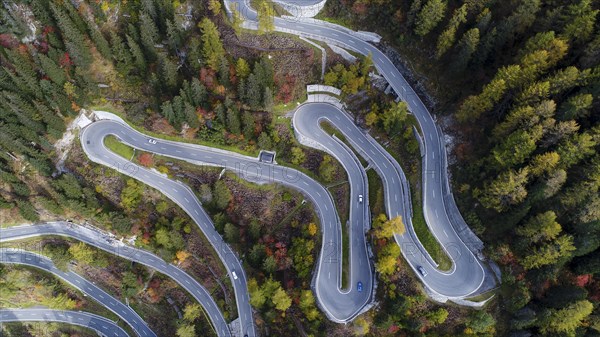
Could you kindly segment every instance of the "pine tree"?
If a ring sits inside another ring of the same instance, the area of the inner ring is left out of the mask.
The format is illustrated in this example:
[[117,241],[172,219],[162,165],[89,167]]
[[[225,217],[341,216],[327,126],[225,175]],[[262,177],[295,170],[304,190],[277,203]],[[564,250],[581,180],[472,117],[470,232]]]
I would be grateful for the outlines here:
[[426,35],[434,28],[438,25],[440,21],[444,18],[447,4],[444,0],[428,0],[422,8],[416,18],[415,28],[414,30],[416,34],[422,37]]
[[199,70],[204,62],[202,58],[203,49],[201,45],[200,39],[193,36],[190,38],[187,59],[188,63],[193,70]]
[[140,47],[137,43],[131,36],[127,35],[126,37],[129,48],[135,62],[135,65],[138,71],[142,74],[146,74],[146,60],[144,55]]
[[237,36],[239,37],[242,33],[244,19],[237,7],[237,3],[236,2],[231,10],[232,11],[231,16],[232,26]]
[[269,87],[265,87],[263,99],[263,106],[266,112],[272,113],[273,111],[274,106],[273,95],[271,90]]
[[259,108],[262,104],[263,92],[261,88],[260,82],[258,80],[256,75],[253,73],[248,77],[248,81],[246,83],[246,91],[245,96],[246,100],[245,103],[254,109]]
[[582,300],[573,303],[563,309],[555,310],[550,310],[550,314],[545,316],[538,322],[541,332],[546,335],[559,335],[564,332],[568,335],[574,335],[577,328],[581,325],[582,321],[588,317],[592,312],[594,308],[593,304],[587,300]]
[[171,125],[175,122],[175,117],[171,102],[172,101],[166,101],[162,104],[161,109],[161,114],[168,120]]
[[167,91],[171,92],[177,88],[178,80],[178,65],[174,62],[167,56],[161,56],[161,73],[163,81],[163,86]]
[[229,64],[228,60],[224,57],[222,57],[220,61],[219,68],[219,83],[225,87],[229,87],[230,85],[230,71]]
[[220,0],[209,0],[208,3],[208,7],[212,14],[216,16],[217,15],[221,12],[221,5]]
[[480,37],[478,28],[472,28],[464,34],[459,42],[457,47],[459,51],[457,58],[458,62],[458,68],[463,69],[467,66],[473,54],[476,50],[479,43],[479,39]]
[[215,71],[218,70],[221,60],[221,59],[225,54],[220,37],[220,35],[214,23],[208,18],[205,18],[200,22],[199,27],[202,33],[202,53],[205,64]]
[[239,112],[235,109],[230,108],[228,109],[227,110],[227,127],[229,132],[233,134],[237,135],[241,134],[241,123],[239,117]]
[[254,137],[255,127],[255,120],[253,114],[247,111],[243,114],[242,120],[243,124],[243,131],[244,137],[248,140],[253,138]]
[[159,38],[159,33],[155,23],[152,18],[145,14],[140,14],[140,36],[141,42],[150,60],[154,60],[156,56],[156,49],[155,45]]
[[261,2],[258,8],[258,30],[259,34],[264,34],[264,33],[273,31],[275,29],[274,20],[275,13],[272,5],[270,1],[265,0]]
[[65,46],[69,54],[77,66],[85,69],[92,61],[92,56],[85,42],[85,37],[82,33],[76,26],[71,19],[59,6],[54,3],[50,3],[50,7],[57,22],[64,40]]
[[446,29],[440,35],[438,39],[436,53],[436,57],[439,59],[445,52],[451,48],[455,41],[456,37],[456,32],[461,24],[466,22],[467,10],[467,5],[463,4],[462,6],[455,10],[451,19]]
[[99,27],[95,25],[93,21],[86,19],[85,21],[87,28],[88,33],[92,41],[100,53],[105,59],[110,60],[112,55],[110,46],[108,42],[102,33]]
[[193,78],[190,89],[191,91],[191,97],[192,101],[195,106],[200,106],[202,107],[206,105],[208,97],[207,92],[205,87],[197,78]]
[[196,109],[192,105],[187,102],[184,105],[184,107],[185,119],[188,125],[193,128],[197,128],[199,125],[198,117],[196,113]]
[[179,29],[179,26],[174,23],[170,20],[169,19],[166,23],[167,31],[167,39],[169,47],[172,52],[176,52],[181,46],[181,33]]
[[227,186],[222,180],[219,180],[214,183],[213,190],[213,200],[215,203],[216,208],[220,210],[224,210],[229,204],[232,198],[232,195],[230,190]]
[[495,179],[484,187],[484,191],[475,191],[474,193],[484,207],[496,210],[498,212],[505,211],[511,206],[516,205],[523,201],[527,195],[527,189],[524,187],[528,180],[529,169],[525,168],[518,171],[510,170],[502,173]]
[[552,211],[546,211],[548,212],[541,213],[529,219],[525,224],[520,226],[515,230],[518,235],[525,237],[532,243],[536,243],[545,240],[553,240],[559,235],[562,230],[562,228],[560,224],[556,222],[556,214]]
[[236,74],[239,79],[246,79],[250,73],[250,68],[246,60],[242,58],[238,58],[236,62]]
[[41,68],[46,76],[55,83],[61,86],[66,82],[67,78],[64,70],[59,67],[52,59],[43,54],[39,53],[37,55]]
[[260,149],[265,150],[271,150],[272,148],[272,141],[270,136],[265,132],[261,132],[261,133],[258,138],[257,144]]
[[566,10],[563,20],[567,21],[567,22],[563,29],[561,36],[565,37],[566,39],[580,43],[588,40],[594,31],[594,27],[597,15],[599,11],[598,9],[593,9],[592,2],[591,0],[582,0],[578,3],[569,5]]

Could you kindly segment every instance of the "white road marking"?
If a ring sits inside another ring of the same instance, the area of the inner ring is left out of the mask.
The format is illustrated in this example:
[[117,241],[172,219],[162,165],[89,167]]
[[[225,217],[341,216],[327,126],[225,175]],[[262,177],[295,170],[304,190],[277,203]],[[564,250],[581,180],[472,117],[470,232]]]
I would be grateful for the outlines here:
[[188,200],[185,196],[184,199],[188,204],[190,202],[189,199]]
[[396,78],[396,75],[392,72],[391,71],[391,76],[395,78]]
[[447,238],[448,237],[449,237],[445,230],[443,230],[443,231]]
[[436,218],[440,219],[439,218],[438,211],[436,208],[435,212]]

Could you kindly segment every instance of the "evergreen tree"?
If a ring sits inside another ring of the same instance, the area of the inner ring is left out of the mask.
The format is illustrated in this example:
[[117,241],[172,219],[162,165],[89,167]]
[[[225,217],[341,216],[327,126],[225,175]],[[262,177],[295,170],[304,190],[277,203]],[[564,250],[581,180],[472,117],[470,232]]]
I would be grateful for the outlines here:
[[416,34],[422,37],[426,35],[434,28],[438,25],[440,21],[444,18],[447,4],[444,0],[428,0],[422,8],[416,18],[415,28],[414,30]]
[[258,138],[257,145],[258,145],[260,149],[267,150],[271,150],[272,148],[272,141],[270,136],[265,132],[261,132],[261,133]]
[[52,59],[43,54],[39,53],[37,56],[40,63],[40,66],[46,76],[55,83],[60,86],[63,86],[67,79],[66,75],[64,70],[59,67]]
[[85,37],[82,33],[76,26],[68,15],[63,10],[63,9],[54,3],[50,3],[50,7],[59,27],[67,50],[70,56],[74,61],[76,65],[84,69],[92,63],[92,57],[85,42]]
[[232,199],[232,195],[230,190],[227,186],[222,180],[219,180],[214,183],[213,188],[213,200],[215,203],[216,208],[220,210],[224,210],[229,204]]
[[483,191],[475,191],[475,194],[484,207],[493,209],[499,212],[507,210],[511,206],[516,205],[523,201],[527,195],[527,190],[525,186],[528,180],[529,169],[525,168],[518,171],[510,170],[502,173],[490,183],[485,186]]
[[259,34],[264,34],[264,33],[273,31],[275,29],[274,20],[275,13],[271,1],[262,1],[258,7],[258,30]]
[[132,55],[137,69],[141,74],[145,74],[146,72],[146,60],[144,55],[140,47],[137,43],[131,36],[127,35],[126,37],[127,39],[127,43],[129,47],[131,54]]
[[119,68],[122,73],[127,73],[132,66],[133,61],[133,57],[131,54],[122,38],[114,31],[110,31],[111,40],[111,50],[112,58],[116,61]]
[[207,103],[208,95],[205,87],[197,78],[193,78],[192,80],[191,87],[190,85],[192,103],[196,106],[199,106],[204,107]]
[[167,92],[171,92],[177,88],[178,82],[178,65],[174,62],[167,56],[161,56],[161,73],[163,81],[163,85]]
[[458,45],[459,52],[457,57],[458,63],[457,65],[458,69],[462,69],[467,66],[478,46],[480,37],[478,28],[472,28],[465,33],[459,42]]
[[243,130],[244,137],[249,140],[253,138],[254,136],[256,126],[255,125],[255,120],[253,114],[247,111],[245,111],[242,118]]
[[140,36],[141,42],[147,55],[150,60],[154,60],[157,54],[155,45],[159,39],[159,33],[155,23],[152,18],[145,14],[141,14],[139,19],[140,21]]
[[239,112],[235,109],[231,108],[227,110],[227,127],[229,132],[236,135],[240,135],[241,133],[241,123],[239,117]]
[[246,79],[250,73],[250,68],[246,60],[242,58],[238,58],[236,62],[236,74],[239,79]]
[[556,222],[556,214],[552,211],[546,211],[548,212],[541,213],[530,219],[523,225],[516,229],[516,233],[519,235],[527,238],[529,242],[536,243],[545,240],[550,240],[555,239],[562,230],[561,225]]
[[205,64],[215,71],[218,70],[222,58],[225,54],[220,37],[220,35],[214,23],[208,18],[204,18],[199,24],[202,34],[202,53]]
[[220,61],[219,68],[219,83],[225,87],[229,87],[230,85],[230,73],[229,64],[228,60],[224,57],[222,57]]
[[269,87],[265,87],[263,101],[263,106],[265,110],[266,111],[270,113],[274,112],[273,111],[274,104],[272,91]]
[[467,4],[463,4],[462,6],[455,10],[451,19],[446,29],[442,32],[438,38],[436,53],[436,56],[438,59],[451,48],[455,41],[456,37],[456,32],[461,24],[466,22],[467,10]]

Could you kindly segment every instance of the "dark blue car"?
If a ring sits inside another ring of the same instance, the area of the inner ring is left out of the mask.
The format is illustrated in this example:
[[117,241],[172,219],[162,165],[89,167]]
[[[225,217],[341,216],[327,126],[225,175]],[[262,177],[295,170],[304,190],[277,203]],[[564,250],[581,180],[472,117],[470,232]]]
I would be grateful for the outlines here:
[[358,292],[362,292],[363,288],[363,286],[362,282],[359,281],[357,284],[357,290]]

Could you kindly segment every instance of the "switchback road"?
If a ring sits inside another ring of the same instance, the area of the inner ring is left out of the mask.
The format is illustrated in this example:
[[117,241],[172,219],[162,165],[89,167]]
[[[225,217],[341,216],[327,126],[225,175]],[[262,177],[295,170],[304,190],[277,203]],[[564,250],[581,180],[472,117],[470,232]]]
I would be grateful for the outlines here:
[[[57,322],[76,325],[91,329],[104,336],[111,337],[129,337],[129,335],[120,327],[112,321],[103,317],[90,313],[78,311],[71,311],[47,309],[32,308],[30,309],[0,309],[0,322]],[[48,335],[54,332],[49,331]]]
[[29,266],[46,271],[56,276],[82,292],[104,306],[125,321],[136,333],[139,337],[156,337],[156,334],[150,329],[145,321],[130,307],[124,304],[107,293],[88,280],[71,271],[63,271],[55,267],[52,261],[44,256],[20,249],[0,248],[0,263],[23,265]]
[[69,237],[103,250],[109,253],[131,261],[139,263],[151,268],[171,278],[196,299],[202,305],[219,336],[230,336],[230,332],[226,322],[216,303],[208,291],[191,276],[176,266],[168,263],[159,257],[149,252],[126,245],[105,233],[96,229],[62,221],[60,222],[50,222],[34,225],[24,225],[0,229],[0,242],[12,241],[47,235],[53,235]]

